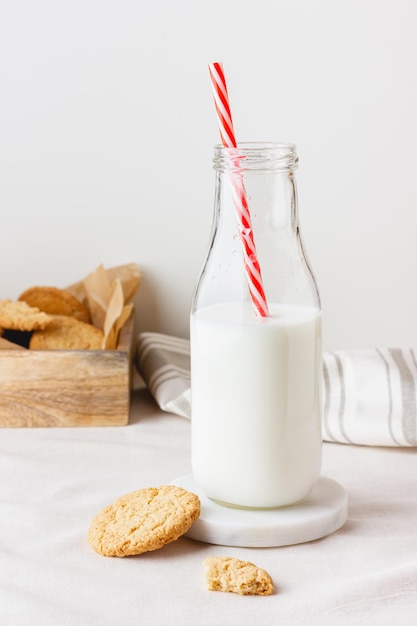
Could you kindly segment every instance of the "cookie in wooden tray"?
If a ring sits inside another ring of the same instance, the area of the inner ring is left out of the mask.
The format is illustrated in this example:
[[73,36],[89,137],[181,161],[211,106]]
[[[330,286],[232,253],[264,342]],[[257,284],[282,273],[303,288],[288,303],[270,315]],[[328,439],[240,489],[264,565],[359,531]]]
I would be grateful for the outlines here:
[[1,300],[0,303],[0,328],[21,331],[29,331],[46,328],[52,323],[53,318],[41,310],[37,307],[33,307],[22,301]]
[[29,348],[35,350],[100,350],[102,346],[104,336],[102,331],[92,325],[80,321],[72,317],[60,315],[53,315],[51,324],[46,329],[33,332],[29,344]]
[[88,541],[94,550],[103,556],[121,557],[137,555],[158,549],[182,536],[200,515],[200,501],[198,496],[180,487],[169,485],[165,486],[145,488],[123,495],[112,504],[96,515],[91,524],[88,534]]
[[24,301],[31,306],[36,307],[48,314],[63,315],[73,317],[83,322],[87,323],[91,322],[90,316],[87,307],[74,296],[64,290],[55,287],[41,286],[33,286],[22,293],[17,300]]

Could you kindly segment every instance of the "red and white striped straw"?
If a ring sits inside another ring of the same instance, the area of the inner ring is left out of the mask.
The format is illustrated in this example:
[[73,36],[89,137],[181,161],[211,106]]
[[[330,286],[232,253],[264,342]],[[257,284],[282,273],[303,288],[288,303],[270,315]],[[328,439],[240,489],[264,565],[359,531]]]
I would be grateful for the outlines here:
[[[268,317],[268,307],[262,283],[261,270],[257,257],[249,210],[242,172],[240,171],[238,150],[236,152],[236,159],[234,163],[236,170],[231,177],[233,199],[243,251],[244,264],[251,298],[256,314],[261,317]],[[214,99],[222,145],[227,148],[237,148],[225,77],[221,63],[216,62],[208,65],[213,89]]]

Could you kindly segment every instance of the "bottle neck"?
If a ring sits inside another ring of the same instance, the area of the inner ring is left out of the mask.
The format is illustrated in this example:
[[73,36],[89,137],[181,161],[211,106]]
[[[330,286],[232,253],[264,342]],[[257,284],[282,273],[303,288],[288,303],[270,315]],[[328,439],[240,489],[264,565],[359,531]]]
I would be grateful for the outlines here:
[[[275,238],[280,232],[280,239],[284,236],[290,238],[297,236],[298,226],[298,214],[295,172],[298,162],[295,146],[293,144],[257,142],[240,144],[235,148],[227,148],[215,145],[213,163],[217,178],[216,208],[218,212],[226,213],[239,230],[249,225],[258,231],[257,237]],[[241,220],[239,213],[244,212],[246,203],[248,220]],[[225,215],[224,220],[228,219]]]
[[213,163],[216,175],[213,230],[208,252],[193,301],[193,312],[198,308],[224,302],[247,302],[253,295],[253,287],[260,294],[259,284],[269,304],[321,307],[316,284],[304,251],[299,227],[295,175],[298,159],[295,146],[291,144],[258,142],[238,144],[236,148],[215,147]]

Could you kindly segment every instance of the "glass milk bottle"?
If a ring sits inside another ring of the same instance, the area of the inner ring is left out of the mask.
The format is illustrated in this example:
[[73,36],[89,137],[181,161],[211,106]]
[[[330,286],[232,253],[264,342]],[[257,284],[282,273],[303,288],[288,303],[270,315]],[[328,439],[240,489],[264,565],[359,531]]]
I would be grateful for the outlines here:
[[[228,505],[253,508],[271,508],[294,504],[306,498],[318,479],[321,467],[321,392],[322,376],[321,309],[317,286],[303,247],[298,218],[295,172],[298,160],[295,145],[275,143],[242,143],[235,149],[216,146],[213,161],[216,174],[214,222],[209,249],[193,298],[190,325],[191,362],[191,390],[192,468],[195,482],[209,498]],[[236,180],[240,176],[243,182],[269,315],[260,316],[250,297],[250,280],[243,261],[242,226],[236,214]]]

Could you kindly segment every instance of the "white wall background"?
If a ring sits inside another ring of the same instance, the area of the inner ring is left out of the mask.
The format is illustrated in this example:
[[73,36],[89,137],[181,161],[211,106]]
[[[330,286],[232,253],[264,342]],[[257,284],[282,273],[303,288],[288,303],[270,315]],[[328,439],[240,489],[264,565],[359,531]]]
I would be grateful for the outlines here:
[[416,345],[417,323],[417,2],[413,0],[2,0],[0,12],[0,299],[13,298],[31,284],[66,286],[103,263],[107,266],[137,261],[144,277],[137,299],[137,330],[155,330],[187,337],[190,299],[206,251],[212,219],[214,176],[211,166],[212,147],[219,140],[207,67],[209,61],[222,60],[227,75],[236,133],[240,140],[286,140],[296,142],[300,158],[298,177],[301,223],[307,250],[319,283],[324,311],[324,349]]

